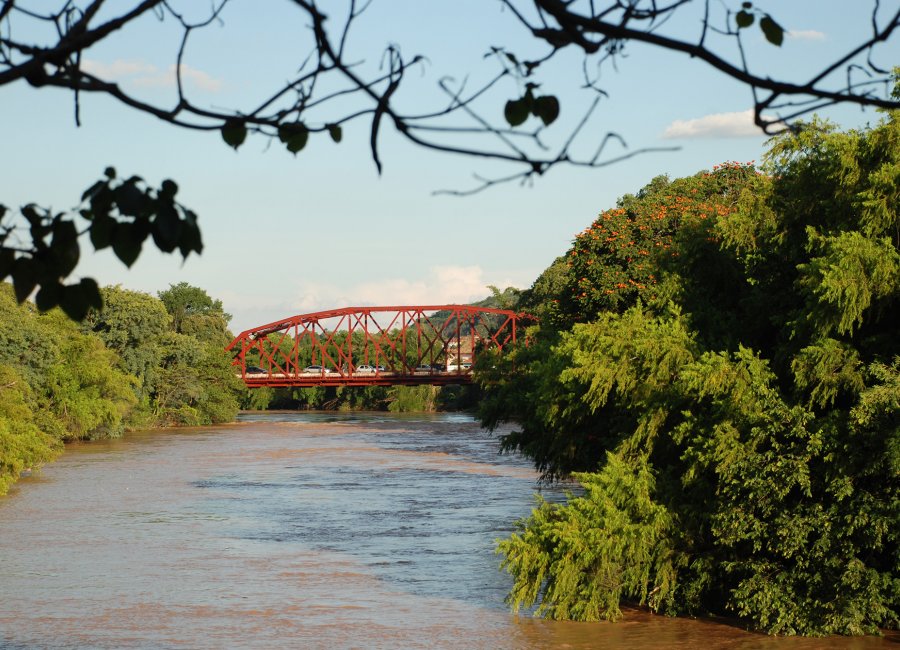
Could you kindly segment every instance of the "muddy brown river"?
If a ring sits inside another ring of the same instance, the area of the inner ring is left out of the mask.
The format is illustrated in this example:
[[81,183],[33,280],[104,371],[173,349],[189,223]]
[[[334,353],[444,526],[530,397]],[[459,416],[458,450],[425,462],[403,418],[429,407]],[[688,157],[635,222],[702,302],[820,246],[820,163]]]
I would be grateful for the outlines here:
[[[846,639],[783,639],[750,633],[729,622],[667,618],[629,610],[619,623],[564,623],[511,615],[503,601],[511,579],[499,570],[494,541],[512,531],[512,521],[530,513],[537,477],[527,460],[497,454],[497,442],[466,415],[433,415],[271,413],[242,415],[237,425],[133,433],[119,440],[70,446],[61,459],[22,481],[0,503],[0,648],[17,650],[119,648],[731,648],[900,648],[898,637]],[[547,499],[561,499],[559,490],[543,491]]]

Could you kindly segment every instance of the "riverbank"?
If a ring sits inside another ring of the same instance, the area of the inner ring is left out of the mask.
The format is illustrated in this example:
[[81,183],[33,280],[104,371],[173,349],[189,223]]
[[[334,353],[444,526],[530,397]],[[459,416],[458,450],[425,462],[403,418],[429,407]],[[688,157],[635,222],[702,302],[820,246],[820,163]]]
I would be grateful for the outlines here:
[[[117,287],[102,288],[103,310],[92,310],[83,321],[77,324],[56,308],[41,314],[31,301],[18,302],[9,284],[0,283],[0,486],[1,496],[26,468],[36,468],[60,456],[65,442],[114,438],[130,427],[201,425],[234,420],[246,389],[232,371],[231,359],[222,351],[230,336],[220,302],[212,300],[203,290],[180,283],[154,296]],[[184,314],[185,297],[190,297],[191,310]]]

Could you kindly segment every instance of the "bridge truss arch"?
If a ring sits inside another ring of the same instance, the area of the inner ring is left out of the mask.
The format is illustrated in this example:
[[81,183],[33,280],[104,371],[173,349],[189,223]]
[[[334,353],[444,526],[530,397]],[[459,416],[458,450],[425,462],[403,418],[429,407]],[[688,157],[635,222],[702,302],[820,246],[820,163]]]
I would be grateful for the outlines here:
[[464,305],[432,305],[424,306],[349,307],[298,315],[241,332],[226,348],[232,355],[236,372],[248,387],[277,386],[309,387],[314,386],[435,385],[471,383],[471,368],[477,354],[490,349],[500,350],[516,342],[522,336],[524,324],[535,321],[533,316],[508,310]]

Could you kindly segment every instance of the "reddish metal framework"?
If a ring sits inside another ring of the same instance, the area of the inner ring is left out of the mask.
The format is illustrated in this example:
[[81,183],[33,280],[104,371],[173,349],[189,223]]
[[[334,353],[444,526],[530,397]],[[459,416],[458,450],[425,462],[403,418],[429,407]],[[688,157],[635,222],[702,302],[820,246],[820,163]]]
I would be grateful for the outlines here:
[[233,364],[248,387],[277,386],[309,387],[314,386],[433,385],[471,383],[471,369],[463,361],[462,352],[467,349],[473,363],[475,354],[487,349],[500,349],[516,342],[521,333],[521,320],[535,320],[532,316],[507,310],[461,305],[349,307],[294,316],[242,332],[225,348],[234,355]]

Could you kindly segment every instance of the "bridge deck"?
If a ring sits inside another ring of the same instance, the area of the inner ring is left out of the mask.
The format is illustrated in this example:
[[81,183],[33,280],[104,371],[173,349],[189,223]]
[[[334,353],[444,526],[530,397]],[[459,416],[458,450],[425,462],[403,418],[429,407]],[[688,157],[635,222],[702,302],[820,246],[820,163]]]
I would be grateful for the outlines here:
[[455,384],[472,384],[471,372],[467,371],[441,371],[410,373],[386,372],[373,373],[349,373],[333,372],[312,374],[312,373],[287,374],[283,373],[258,373],[236,374],[237,377],[242,379],[248,387],[259,387],[263,386],[280,387],[348,386],[430,385],[441,386]]

